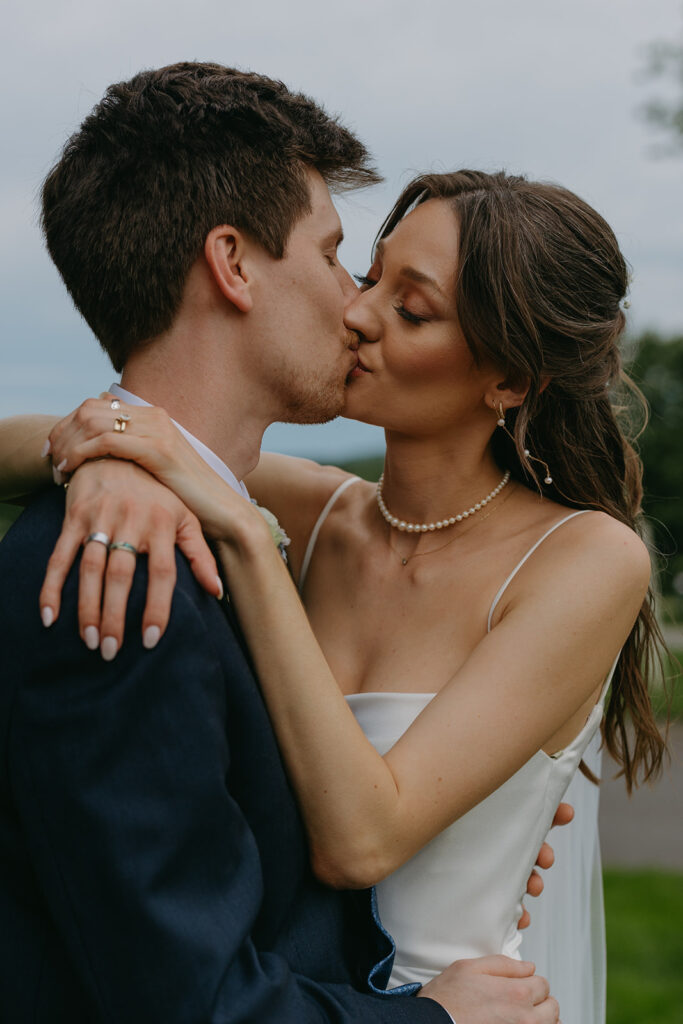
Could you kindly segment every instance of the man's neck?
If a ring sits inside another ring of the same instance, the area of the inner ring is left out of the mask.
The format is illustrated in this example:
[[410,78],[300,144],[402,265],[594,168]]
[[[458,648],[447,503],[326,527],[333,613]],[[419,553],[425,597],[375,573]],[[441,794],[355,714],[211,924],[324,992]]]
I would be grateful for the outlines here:
[[246,475],[257,465],[263,433],[269,422],[254,413],[254,408],[240,380],[236,379],[219,387],[209,374],[202,380],[195,368],[191,380],[185,375],[170,374],[167,368],[160,366],[152,373],[144,372],[144,368],[125,366],[120,383],[124,388],[150,404],[161,407],[178,423],[197,438],[227,464],[239,480]]

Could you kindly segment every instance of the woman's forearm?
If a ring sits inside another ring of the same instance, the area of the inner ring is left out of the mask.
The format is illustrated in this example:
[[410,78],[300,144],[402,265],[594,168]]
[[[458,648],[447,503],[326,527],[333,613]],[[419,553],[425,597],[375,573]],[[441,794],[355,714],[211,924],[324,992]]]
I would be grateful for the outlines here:
[[618,536],[622,560],[606,572],[602,536],[598,530],[578,555],[564,555],[558,581],[551,574],[519,599],[383,758],[367,740],[342,694],[319,647],[286,570],[265,531],[253,518],[219,547],[237,610],[249,644],[278,739],[306,823],[314,868],[321,879],[336,886],[363,887],[383,879],[442,830],[494,791],[552,738],[595,695],[636,616],[647,581],[647,570],[638,552]]
[[388,873],[386,854],[401,827],[397,819],[401,812],[397,783],[388,765],[367,740],[343,696],[316,641],[288,573],[270,538],[258,525],[249,539],[243,531],[239,544],[219,542],[219,554],[233,588],[231,592],[253,656],[284,759],[306,822],[314,870],[325,882],[342,887],[366,887]]
[[42,456],[42,452],[50,431],[59,417],[42,415],[23,415],[0,420],[0,500],[6,501],[17,500],[28,496],[52,481],[52,466],[50,460]]

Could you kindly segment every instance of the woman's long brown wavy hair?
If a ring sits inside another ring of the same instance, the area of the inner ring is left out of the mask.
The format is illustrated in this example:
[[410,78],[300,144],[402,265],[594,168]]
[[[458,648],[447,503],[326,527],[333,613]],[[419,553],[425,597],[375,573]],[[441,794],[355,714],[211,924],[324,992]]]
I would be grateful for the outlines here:
[[[644,398],[623,370],[618,344],[626,323],[621,306],[628,289],[628,269],[611,228],[599,214],[572,192],[553,184],[532,182],[521,176],[464,170],[451,173],[421,175],[405,188],[379,232],[378,239],[387,236],[411,209],[430,199],[444,199],[453,209],[459,229],[459,261],[455,299],[460,324],[475,361],[500,366],[510,384],[528,382],[528,392],[520,408],[507,412],[509,434],[497,429],[492,440],[495,459],[522,483],[569,507],[601,510],[640,533],[642,525],[642,464],[626,436],[628,410],[635,403],[645,410]],[[663,641],[654,613],[654,596],[651,588],[623,649],[613,677],[603,728],[606,747],[621,767],[628,788],[659,774],[667,747],[655,721],[646,680],[662,662]],[[551,467],[552,484],[545,484],[524,451]]]

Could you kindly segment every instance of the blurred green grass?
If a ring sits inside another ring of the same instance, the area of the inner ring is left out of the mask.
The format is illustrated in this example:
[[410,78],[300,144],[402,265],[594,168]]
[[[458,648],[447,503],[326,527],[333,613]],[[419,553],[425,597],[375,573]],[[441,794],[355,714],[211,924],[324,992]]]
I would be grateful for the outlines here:
[[607,925],[607,1024],[680,1024],[683,1019],[683,874],[648,871],[622,871],[610,869],[604,872],[605,901]]

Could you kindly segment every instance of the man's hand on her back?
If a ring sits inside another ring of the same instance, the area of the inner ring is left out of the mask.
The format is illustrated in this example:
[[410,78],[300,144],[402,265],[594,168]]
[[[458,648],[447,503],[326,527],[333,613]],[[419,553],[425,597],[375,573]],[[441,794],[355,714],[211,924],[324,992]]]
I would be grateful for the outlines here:
[[[567,825],[573,820],[574,810],[572,805],[563,802],[558,805],[551,827]],[[548,870],[554,864],[554,849],[545,841],[540,849],[536,862],[536,866]],[[544,888],[544,883],[542,878],[534,868],[527,882],[526,892],[529,896],[536,897],[540,896]],[[526,929],[531,922],[531,917],[526,907],[522,906],[522,915],[518,923],[518,929]]]
[[557,1001],[550,995],[548,981],[534,974],[534,964],[498,955],[457,961],[421,989],[417,996],[432,998],[446,1009],[458,1024],[556,1024],[559,1020],[559,1007]]

